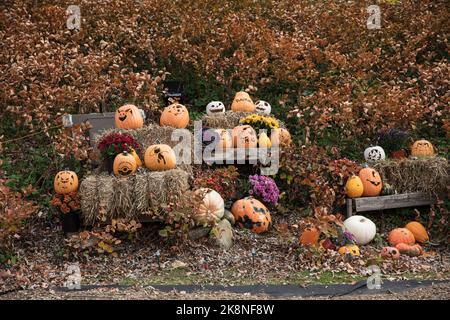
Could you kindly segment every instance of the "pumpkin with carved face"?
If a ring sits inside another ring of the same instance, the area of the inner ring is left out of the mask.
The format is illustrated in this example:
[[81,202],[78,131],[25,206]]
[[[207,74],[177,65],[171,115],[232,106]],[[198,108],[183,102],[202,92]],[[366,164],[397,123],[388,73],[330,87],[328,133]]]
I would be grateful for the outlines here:
[[236,223],[243,227],[250,229],[253,233],[262,233],[268,230],[272,222],[270,213],[266,207],[259,201],[251,197],[248,197],[237,201],[232,205],[231,211],[235,219]]
[[189,113],[186,107],[178,103],[170,105],[164,109],[161,115],[160,120],[160,126],[170,126],[176,128],[186,128],[189,122]]
[[225,113],[225,108],[224,104],[220,101],[211,101],[206,107],[206,111],[207,115],[212,116],[223,114]]
[[434,154],[434,148],[431,142],[422,139],[415,142],[414,143],[411,148],[411,155],[417,157],[426,157],[433,156]]
[[396,260],[400,259],[400,253],[398,249],[394,247],[383,247],[380,253],[381,257],[385,259],[389,259]]
[[240,91],[242,92],[237,92],[231,106],[231,110],[234,112],[254,112],[255,110],[255,106],[252,100],[247,92]]
[[262,100],[258,100],[255,105],[255,109],[257,113],[266,115],[270,115],[271,111],[271,105],[267,102]]
[[236,126],[232,131],[233,144],[235,148],[256,148],[258,140],[257,137],[255,130],[249,125],[243,125],[239,126]]
[[361,179],[363,186],[363,192],[362,196],[365,197],[372,197],[380,195],[380,194],[382,190],[382,182],[380,174],[375,170],[372,168],[367,167],[360,170],[359,174],[359,178]]
[[78,187],[78,178],[76,173],[72,171],[61,171],[56,174],[56,175],[54,179],[54,189],[56,193],[61,194],[66,194],[77,191]]
[[126,177],[131,175],[136,171],[137,167],[136,159],[135,158],[132,154],[125,151],[115,156],[113,167],[113,171],[115,176],[122,177]]
[[272,146],[277,147],[281,146],[282,147],[287,147],[291,145],[292,140],[289,131],[283,128],[275,128],[277,129],[272,129],[271,136],[271,138]]
[[140,110],[135,106],[131,104],[127,104],[116,110],[115,115],[115,124],[116,128],[123,129],[137,129],[142,127],[144,123],[144,120]]
[[365,149],[364,153],[364,157],[366,161],[376,161],[385,160],[386,156],[385,157],[385,152],[383,148],[379,146],[375,146],[373,147],[369,147]]
[[145,152],[144,158],[145,166],[151,170],[156,171],[167,170],[176,168],[176,157],[175,153],[172,148],[168,145],[164,144],[153,145],[148,147]]

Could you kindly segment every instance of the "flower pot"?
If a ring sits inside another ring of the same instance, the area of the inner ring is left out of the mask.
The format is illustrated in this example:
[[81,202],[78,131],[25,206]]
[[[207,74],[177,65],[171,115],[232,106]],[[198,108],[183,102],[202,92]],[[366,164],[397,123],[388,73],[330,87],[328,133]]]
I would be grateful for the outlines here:
[[406,158],[406,151],[403,149],[399,149],[401,150],[393,151],[391,153],[391,157],[394,158],[398,159],[405,158]]
[[113,172],[113,170],[114,158],[105,158],[103,164],[105,172],[106,171],[110,174],[114,173]]
[[70,233],[77,232],[79,231],[81,222],[80,215],[79,211],[72,211],[66,214],[62,213],[61,216],[62,228],[64,233]]

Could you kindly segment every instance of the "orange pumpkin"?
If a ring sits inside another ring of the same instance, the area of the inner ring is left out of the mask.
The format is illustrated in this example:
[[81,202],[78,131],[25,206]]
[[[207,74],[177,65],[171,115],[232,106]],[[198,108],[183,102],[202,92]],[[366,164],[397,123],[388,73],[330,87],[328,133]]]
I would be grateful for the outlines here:
[[115,124],[116,128],[125,129],[137,129],[142,127],[144,123],[143,117],[139,109],[135,106],[131,104],[127,104],[116,110],[115,115]]
[[217,145],[217,149],[222,150],[224,150],[229,149],[233,147],[233,141],[231,133],[228,130],[224,129],[215,129],[214,131],[218,133],[219,137],[219,140]]
[[424,157],[433,156],[434,154],[434,148],[432,144],[427,140],[422,139],[422,140],[415,141],[411,148],[411,155],[417,157]]
[[254,112],[256,108],[256,107],[253,102],[248,93],[246,92],[240,91],[242,92],[237,92],[231,106],[231,110],[234,112]]
[[395,246],[400,243],[404,243],[410,245],[414,244],[415,240],[414,236],[408,229],[404,228],[396,228],[389,233],[388,238],[389,243],[393,246]]
[[268,230],[270,226],[272,221],[270,213],[268,209],[261,202],[251,197],[246,198],[242,199],[235,202],[232,207],[231,210],[236,222],[241,226],[249,229],[255,233],[262,233]]
[[407,229],[414,235],[415,241],[422,243],[425,243],[429,241],[429,237],[427,232],[424,226],[418,222],[414,221],[413,222],[409,222],[405,227]]
[[320,234],[320,233],[317,229],[313,227],[314,228],[306,228],[302,233],[299,239],[300,243],[303,245],[308,245],[317,246]]
[[277,146],[286,147],[290,146],[292,142],[291,136],[288,130],[287,130],[283,128],[275,128],[277,129],[272,129],[271,136],[271,140],[272,146],[277,147]]
[[344,246],[339,248],[338,253],[342,255],[349,254],[352,256],[360,256],[360,251],[358,246],[356,245],[346,245]]
[[61,194],[66,194],[77,191],[79,182],[78,181],[78,177],[76,173],[72,171],[61,171],[56,174],[56,175],[54,179],[54,189],[56,193]]
[[394,247],[383,247],[380,254],[382,258],[386,259],[390,259],[397,260],[400,258],[400,253],[398,249]]
[[236,126],[232,131],[233,144],[235,148],[256,148],[257,146],[257,136],[255,130],[249,125],[243,125],[239,126]]
[[133,155],[125,151],[115,156],[115,160],[114,158],[113,169],[114,175],[121,177],[126,177],[131,175],[136,171],[137,167],[136,161]]
[[164,170],[174,169],[176,166],[176,158],[175,153],[171,147],[165,144],[159,144],[153,145],[148,147],[145,152],[144,159],[145,166],[151,170],[157,171]]
[[189,113],[186,107],[178,103],[170,105],[164,109],[161,115],[160,120],[160,126],[170,126],[176,128],[186,128],[189,122]]
[[359,174],[359,178],[361,179],[363,186],[363,192],[362,196],[365,197],[371,197],[380,195],[380,194],[382,190],[382,182],[380,174],[375,170],[372,168],[367,167],[360,170]]
[[409,245],[405,243],[400,243],[396,245],[396,247],[400,253],[401,254],[407,255],[410,256],[418,256],[422,254],[423,252],[423,250],[421,246],[417,244],[411,245]]

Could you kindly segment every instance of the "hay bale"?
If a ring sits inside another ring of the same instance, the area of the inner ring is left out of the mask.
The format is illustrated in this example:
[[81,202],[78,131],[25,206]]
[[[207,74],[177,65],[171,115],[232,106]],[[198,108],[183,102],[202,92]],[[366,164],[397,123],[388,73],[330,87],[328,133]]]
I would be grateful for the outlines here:
[[80,198],[83,217],[86,224],[92,224],[97,221],[105,221],[114,218],[135,218],[139,215],[148,215],[153,216],[159,213],[161,208],[167,205],[168,200],[175,201],[189,189],[189,175],[185,170],[178,169],[163,171],[156,171],[141,170],[131,177],[125,178],[120,178],[102,173],[87,176],[80,184]]
[[240,112],[226,111],[225,113],[212,116],[206,115],[202,116],[202,123],[203,127],[216,128],[229,129],[233,128],[239,124],[240,119],[251,114],[247,112]]
[[371,164],[382,176],[383,182],[388,183],[394,187],[399,193],[416,192],[423,192],[435,196],[446,192],[446,188],[450,185],[449,173],[450,169],[447,159],[440,157],[434,157],[430,158],[426,158],[412,159],[412,158],[397,160],[390,159],[385,161],[381,161]]

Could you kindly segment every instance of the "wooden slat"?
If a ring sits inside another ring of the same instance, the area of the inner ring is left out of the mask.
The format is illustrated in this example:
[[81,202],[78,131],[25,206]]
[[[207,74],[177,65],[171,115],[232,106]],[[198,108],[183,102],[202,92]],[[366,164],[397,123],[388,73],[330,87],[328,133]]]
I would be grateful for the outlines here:
[[433,199],[430,195],[419,192],[414,193],[410,193],[393,195],[376,197],[367,197],[354,199],[355,211],[358,212],[370,211],[379,210],[399,208],[408,207],[412,207],[428,205],[435,203],[435,199]]

